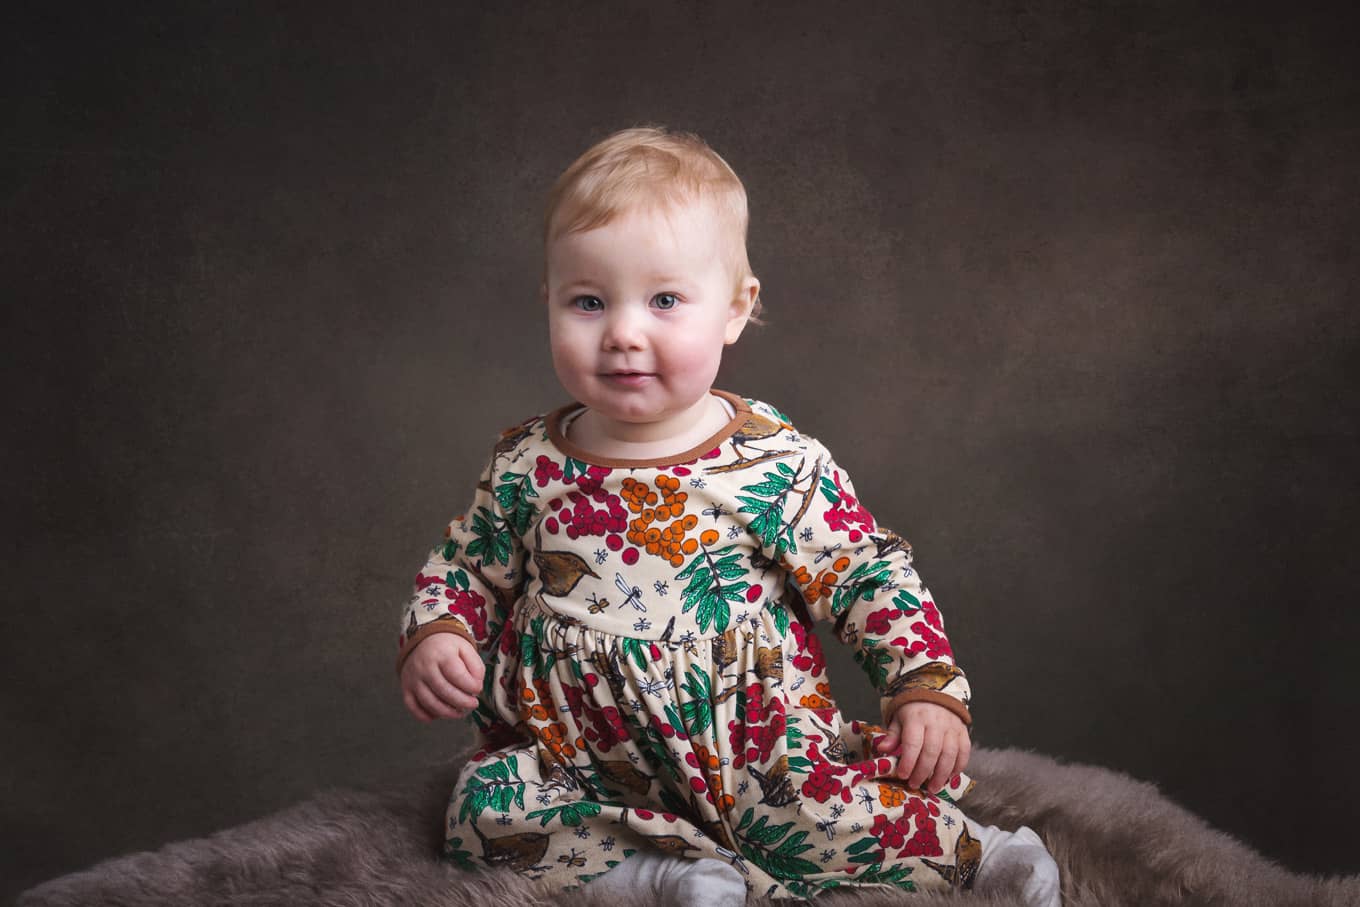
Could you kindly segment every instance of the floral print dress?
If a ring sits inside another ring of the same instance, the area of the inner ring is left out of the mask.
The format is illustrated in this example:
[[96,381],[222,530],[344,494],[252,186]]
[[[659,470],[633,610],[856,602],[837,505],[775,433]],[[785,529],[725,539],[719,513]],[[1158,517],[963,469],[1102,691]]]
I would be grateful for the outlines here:
[[480,746],[460,775],[447,809],[444,857],[466,868],[510,867],[560,891],[579,887],[645,846],[685,858],[715,857],[736,866],[755,895],[808,898],[837,885],[875,885],[907,889],[970,886],[981,853],[956,803],[973,782],[958,775],[941,791],[923,793],[887,776],[896,759],[874,754],[882,726],[841,717],[811,622],[828,620],[880,693],[881,718],[909,700],[931,700],[969,721],[969,682],[956,665],[933,599],[913,568],[910,544],[875,522],[826,448],[768,404],[715,389],[732,416],[724,429],[689,451],[657,460],[602,460],[565,438],[563,421],[583,408],[572,403],[503,431],[467,510],[450,523],[419,575],[403,616],[398,667],[413,647],[433,633],[456,632],[478,646],[488,670],[474,719]]

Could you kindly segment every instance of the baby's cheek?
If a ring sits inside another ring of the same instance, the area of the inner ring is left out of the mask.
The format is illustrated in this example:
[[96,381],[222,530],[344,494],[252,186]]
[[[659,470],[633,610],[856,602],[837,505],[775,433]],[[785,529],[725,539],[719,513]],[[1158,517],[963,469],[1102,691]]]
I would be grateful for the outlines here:
[[711,383],[716,374],[722,347],[715,347],[707,343],[688,342],[672,344],[666,354],[664,366],[671,376],[699,385]]

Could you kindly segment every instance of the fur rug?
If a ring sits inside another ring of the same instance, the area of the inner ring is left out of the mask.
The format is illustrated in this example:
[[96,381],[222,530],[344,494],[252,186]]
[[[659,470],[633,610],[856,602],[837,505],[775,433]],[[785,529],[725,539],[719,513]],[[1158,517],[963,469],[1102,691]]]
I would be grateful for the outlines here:
[[[443,809],[457,771],[453,765],[432,770],[422,783],[394,792],[329,791],[279,813],[205,838],[170,844],[157,851],[119,857],[43,884],[19,896],[18,907],[63,907],[80,904],[137,905],[230,905],[236,907],[423,905],[442,907],[482,904],[547,905],[554,902],[532,883],[505,870],[473,874],[461,872],[436,860]],[[969,772],[980,782],[966,802],[969,817],[1005,828],[1028,824],[1042,836],[1061,867],[1065,905],[1360,905],[1360,876],[1319,879],[1288,872],[1164,798],[1154,786],[1102,768],[1068,764],[1025,751],[975,749]],[[831,891],[815,899],[819,907],[884,905],[961,898],[976,906],[1020,904],[1013,896],[969,894],[909,894],[871,888],[863,893]],[[597,902],[582,893],[570,901],[588,907]],[[756,899],[751,905],[793,904]],[[634,907],[615,901],[608,907]]]

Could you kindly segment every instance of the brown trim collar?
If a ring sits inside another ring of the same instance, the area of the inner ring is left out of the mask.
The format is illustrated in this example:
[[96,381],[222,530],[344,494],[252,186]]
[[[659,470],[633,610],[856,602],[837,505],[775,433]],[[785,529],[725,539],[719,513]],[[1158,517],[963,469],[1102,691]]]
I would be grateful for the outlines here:
[[688,450],[664,457],[644,459],[604,458],[583,449],[566,438],[561,431],[561,422],[566,415],[582,407],[580,402],[567,403],[544,416],[549,441],[562,453],[591,465],[615,468],[667,467],[694,460],[711,450],[736,433],[753,412],[744,399],[734,393],[713,388],[709,392],[728,401],[734,409],[734,414],[727,424],[716,433]]

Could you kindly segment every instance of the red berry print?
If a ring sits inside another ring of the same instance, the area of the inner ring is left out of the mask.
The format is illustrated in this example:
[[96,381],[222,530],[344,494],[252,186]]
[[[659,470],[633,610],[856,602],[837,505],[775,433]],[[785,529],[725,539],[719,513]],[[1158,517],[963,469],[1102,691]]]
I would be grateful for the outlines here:
[[447,606],[449,612],[463,619],[476,638],[483,638],[486,633],[486,599],[479,593],[471,589],[446,588],[444,593],[445,597],[453,600]]
[[862,536],[860,530],[873,531],[875,526],[872,516],[842,484],[840,470],[833,470],[833,481],[839,495],[839,500],[837,505],[824,511],[823,516],[829,527],[837,531],[848,531],[851,542],[858,542]]
[[873,612],[866,617],[864,627],[866,633],[881,636],[889,632],[891,623],[895,608],[884,608]]
[[535,483],[539,487],[543,487],[551,481],[559,479],[563,476],[563,472],[559,465],[546,455],[539,455],[536,460],[534,474]]
[[924,653],[928,658],[937,659],[943,657],[953,658],[952,647],[946,638],[936,633],[926,626],[925,622],[919,620],[912,623],[910,628],[914,633],[918,634],[917,638],[909,640],[905,637],[899,637],[890,641],[893,645],[898,646],[913,654],[919,654]]

